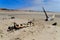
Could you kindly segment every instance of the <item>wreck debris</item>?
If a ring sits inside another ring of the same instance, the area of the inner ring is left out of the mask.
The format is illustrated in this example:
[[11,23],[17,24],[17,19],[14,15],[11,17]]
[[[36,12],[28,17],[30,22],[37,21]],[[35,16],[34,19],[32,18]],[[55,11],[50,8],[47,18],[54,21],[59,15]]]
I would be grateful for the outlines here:
[[51,17],[48,16],[44,8],[45,7],[42,7],[43,11],[44,12],[46,17],[45,21],[50,21],[54,20],[55,16],[55,14]]
[[56,22],[51,25],[55,25],[56,27],[57,23],[57,22]]

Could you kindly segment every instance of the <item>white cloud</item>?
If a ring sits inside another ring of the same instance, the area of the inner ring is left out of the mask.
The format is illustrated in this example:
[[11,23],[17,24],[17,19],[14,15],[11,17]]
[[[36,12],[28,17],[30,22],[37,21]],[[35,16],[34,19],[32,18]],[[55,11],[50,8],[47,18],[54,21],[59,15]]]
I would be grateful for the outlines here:
[[45,4],[44,5],[47,10],[52,11],[59,12],[60,10],[60,0],[52,0],[50,1],[49,1]]
[[51,0],[54,1],[60,1],[60,0]]
[[27,7],[29,8],[23,8],[26,9],[30,10],[28,9],[33,10],[42,10],[42,6],[44,6],[44,8],[48,11],[52,11],[59,12],[60,10],[60,0],[50,0],[46,2],[43,1],[45,0],[34,0],[34,5],[36,6]]
[[34,3],[37,4],[41,4],[44,0],[34,0]]

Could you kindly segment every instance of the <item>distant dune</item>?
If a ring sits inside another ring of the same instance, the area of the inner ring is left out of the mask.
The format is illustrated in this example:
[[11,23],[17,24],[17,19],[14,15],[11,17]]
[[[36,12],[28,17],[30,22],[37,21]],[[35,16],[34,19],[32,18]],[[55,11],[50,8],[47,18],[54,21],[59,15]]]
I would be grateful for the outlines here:
[[[25,12],[44,12],[42,11],[31,10],[20,10],[16,9],[18,10],[14,9],[10,9],[4,8],[0,8],[0,11],[4,11],[8,12],[6,11],[12,12],[16,11],[17,13],[18,11],[22,12],[20,11]],[[51,11],[46,11],[49,12],[53,12]]]

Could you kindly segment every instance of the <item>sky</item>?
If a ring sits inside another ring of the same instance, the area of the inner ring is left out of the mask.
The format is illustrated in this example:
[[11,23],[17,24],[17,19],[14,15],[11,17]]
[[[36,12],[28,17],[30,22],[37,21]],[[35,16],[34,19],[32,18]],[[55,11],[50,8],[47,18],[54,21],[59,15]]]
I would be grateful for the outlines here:
[[42,11],[42,5],[44,7],[46,11],[47,11],[60,12],[60,0],[0,0],[0,8],[5,8],[12,9],[25,10],[33,10]]

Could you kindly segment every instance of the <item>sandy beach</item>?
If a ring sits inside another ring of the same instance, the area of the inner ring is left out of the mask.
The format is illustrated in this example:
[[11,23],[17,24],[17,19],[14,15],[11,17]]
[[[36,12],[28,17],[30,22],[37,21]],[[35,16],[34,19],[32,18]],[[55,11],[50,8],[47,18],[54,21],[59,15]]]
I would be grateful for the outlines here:
[[[45,19],[45,15],[44,12],[30,12],[26,11],[28,12],[24,11],[0,11],[0,40],[60,40],[60,14],[56,12],[57,13],[53,12],[47,12],[48,15],[51,16],[54,14],[56,14],[56,16],[54,20],[52,21],[47,21],[46,23]],[[34,22],[34,26],[31,26],[21,29],[14,31],[16,30],[9,32],[7,31],[8,27],[13,25],[13,22],[15,22],[19,24],[26,23],[31,20],[34,19],[35,19]],[[54,22],[57,22],[57,25],[56,26],[52,25]],[[15,17],[15,19],[11,19],[11,17]]]

